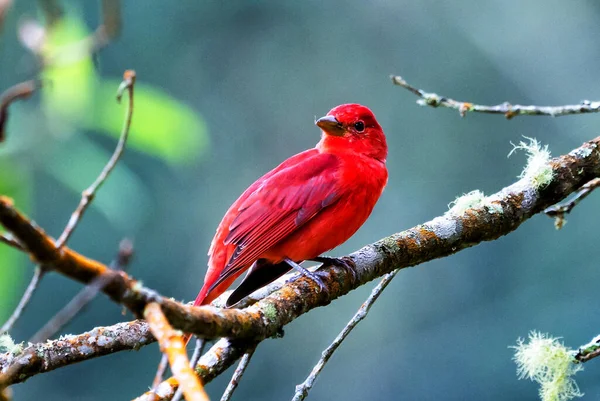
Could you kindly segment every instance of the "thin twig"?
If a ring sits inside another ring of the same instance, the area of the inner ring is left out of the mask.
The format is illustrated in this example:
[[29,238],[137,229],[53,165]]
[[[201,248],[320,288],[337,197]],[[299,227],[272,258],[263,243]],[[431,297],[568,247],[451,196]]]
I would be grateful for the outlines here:
[[[126,112],[126,116],[120,138],[116,148],[110,159],[92,185],[84,191],[80,202],[60,236],[55,245],[57,249],[61,248],[66,244],[87,208],[95,196],[97,191],[108,177],[118,162],[124,150],[130,129],[134,106],[134,93],[135,73],[132,69],[124,72],[124,78],[117,92],[117,100],[120,101],[125,90],[128,90],[129,96],[129,102]],[[17,307],[9,319],[2,327],[2,332],[10,330],[25,308],[28,304],[44,273],[44,267],[36,266],[36,272],[21,299]],[[93,286],[97,291],[106,284],[107,277],[97,279],[101,280]],[[92,293],[95,291],[90,288],[87,295],[82,295],[83,298],[93,298]]]
[[18,241],[3,234],[0,234],[0,242],[1,242],[12,247],[21,251],[26,251],[25,249]]
[[241,359],[230,381],[221,398],[221,401],[229,401],[240,382],[245,371],[254,353],[256,348],[254,347],[246,352]]
[[194,368],[203,354],[206,343],[206,340],[202,338],[197,337],[196,340],[194,351],[190,360],[190,365],[193,369]]
[[296,387],[295,394],[292,401],[300,401],[305,399],[320,373],[333,354],[345,339],[356,326],[361,321],[366,317],[370,309],[387,286],[401,269],[397,269],[387,274],[386,274],[376,287],[372,291],[369,297],[362,305],[353,317],[328,347],[323,351],[320,359],[314,367],[305,381]]
[[8,89],[1,95],[0,106],[0,142],[3,142],[6,136],[5,133],[8,116],[8,106],[17,100],[29,98],[37,88],[37,82],[34,80],[30,80],[15,85]]
[[123,80],[117,91],[117,100],[120,101],[125,90],[129,92],[129,100],[125,120],[119,141],[115,150],[110,159],[92,185],[83,191],[81,200],[78,206],[71,216],[70,220],[56,243],[57,248],[61,248],[69,239],[81,218],[95,196],[97,191],[103,184],[115,167],[121,156],[125,148],[131,124],[134,107],[134,87],[136,76],[134,70],[126,70],[123,76]]
[[[85,287],[61,310],[38,331],[29,341],[31,343],[39,343],[45,341],[51,337],[69,322],[88,305],[104,287],[112,280],[113,277],[105,274],[97,277],[89,284]],[[133,245],[130,240],[126,239],[119,244],[119,250],[117,256],[111,265],[113,270],[121,270],[125,271],[133,255]]]
[[152,389],[151,391],[155,390],[161,383],[163,380],[165,372],[168,366],[168,359],[166,355],[167,354],[162,354],[161,359],[158,365],[157,370],[154,377],[151,388]]
[[549,216],[555,218],[555,227],[560,230],[566,222],[565,215],[571,212],[572,209],[582,200],[586,197],[594,190],[600,187],[600,178],[595,178],[585,184],[576,192],[574,197],[570,201],[552,206],[546,209],[544,213]]
[[0,329],[0,333],[9,332],[17,321],[28,304],[39,283],[45,272],[45,270],[40,266],[36,266],[33,276],[17,306],[7,321],[3,325]]
[[[196,337],[196,341],[194,351],[192,356],[190,359],[190,367],[195,370],[195,367],[203,353],[204,348],[207,340],[200,338]],[[183,395],[183,388],[180,386],[175,393],[171,401],[180,401]]]
[[153,302],[146,305],[144,312],[144,317],[148,321],[152,333],[156,338],[159,343],[161,351],[168,356],[170,366],[174,376],[176,377],[182,388],[187,401],[208,401],[209,399],[199,379],[196,375],[194,369],[191,367],[185,351],[185,345],[181,333],[174,330],[169,323],[158,303]]
[[576,360],[583,363],[588,361],[599,356],[600,356],[600,335],[593,338],[591,342],[580,347],[579,350],[575,356]]
[[572,105],[550,106],[522,105],[513,105],[507,102],[495,105],[482,105],[456,100],[439,95],[435,93],[430,93],[409,84],[400,76],[391,75],[392,82],[396,85],[403,87],[419,97],[416,103],[423,106],[438,107],[444,107],[454,109],[460,113],[461,117],[465,116],[467,112],[475,112],[491,114],[499,114],[503,115],[508,119],[521,115],[533,115],[559,117],[559,116],[600,112],[600,101],[595,101],[583,100],[580,104]]

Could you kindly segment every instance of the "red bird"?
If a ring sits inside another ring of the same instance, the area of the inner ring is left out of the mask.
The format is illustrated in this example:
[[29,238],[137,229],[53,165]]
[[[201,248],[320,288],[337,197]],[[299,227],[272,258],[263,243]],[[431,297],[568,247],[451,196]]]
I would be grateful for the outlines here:
[[310,277],[324,289],[322,281],[298,264],[306,260],[337,264],[348,267],[346,261],[318,256],[336,247],[351,237],[367,219],[387,183],[388,175],[386,167],[387,147],[385,135],[370,108],[356,104],[344,104],[334,108],[324,117],[317,120],[316,125],[322,129],[322,137],[316,147],[291,157],[253,183],[230,207],[218,227],[208,253],[209,259],[204,284],[195,301],[194,306],[208,304],[221,294],[245,271],[250,269],[245,279],[227,300],[226,305],[230,306],[261,287],[275,280],[293,268]]

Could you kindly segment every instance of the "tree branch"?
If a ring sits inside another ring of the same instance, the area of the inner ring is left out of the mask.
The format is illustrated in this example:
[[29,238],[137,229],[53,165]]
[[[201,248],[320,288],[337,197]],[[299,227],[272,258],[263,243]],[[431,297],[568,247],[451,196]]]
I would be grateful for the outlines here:
[[568,115],[600,112],[600,101],[593,101],[585,100],[577,105],[545,106],[527,105],[513,105],[507,102],[493,106],[475,104],[470,102],[459,101],[439,95],[435,93],[430,93],[409,84],[400,76],[391,75],[390,77],[393,83],[408,90],[420,98],[416,103],[423,106],[452,108],[460,112],[461,117],[465,116],[467,112],[475,112],[491,114],[499,114],[503,115],[508,119],[521,115],[533,115],[550,116],[555,117]]
[[[409,267],[434,259],[450,255],[484,241],[490,241],[514,231],[521,223],[564,198],[587,182],[600,176],[600,136],[568,154],[549,161],[553,176],[552,182],[540,189],[535,187],[531,179],[526,177],[490,196],[480,203],[460,212],[452,211],[414,228],[392,235],[359,250],[350,255],[356,265],[356,282],[343,267],[328,266],[319,271],[319,275],[328,288],[328,292],[320,291],[313,281],[300,277],[289,283],[273,294],[242,310],[187,306],[162,297],[141,285],[125,273],[111,271],[105,265],[81,255],[65,247],[57,251],[54,241],[17,211],[7,198],[0,198],[0,221],[31,253],[32,257],[66,276],[87,284],[97,276],[106,274],[111,276],[111,281],[102,289],[110,298],[139,314],[146,304],[154,301],[158,302],[172,325],[176,328],[206,338],[229,337],[247,340],[232,345],[226,340],[222,340],[202,358],[198,366],[205,383],[231,365],[249,349],[248,344],[276,334],[286,324],[315,307],[322,306],[373,279],[394,270]],[[159,386],[156,393],[172,395],[165,387],[176,388],[176,381],[170,379]],[[18,375],[7,380],[11,382],[21,381]],[[219,358],[212,358],[216,346],[219,353]]]
[[[70,335],[43,343],[30,345],[17,355],[5,354],[0,355],[0,387],[11,384],[22,382],[32,376],[93,358],[125,350],[136,350],[155,341],[145,321],[136,320],[131,322],[126,322],[106,327],[98,327],[88,332],[74,336]],[[8,369],[15,369],[14,374],[8,376],[4,375]]]

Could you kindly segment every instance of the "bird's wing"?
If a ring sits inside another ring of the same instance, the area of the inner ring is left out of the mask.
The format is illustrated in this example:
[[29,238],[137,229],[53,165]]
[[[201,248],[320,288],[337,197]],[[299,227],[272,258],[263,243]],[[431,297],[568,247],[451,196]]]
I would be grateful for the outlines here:
[[339,161],[336,155],[316,153],[302,162],[281,170],[264,180],[240,205],[230,225],[228,234],[224,240],[224,245],[234,244],[235,248],[225,267],[211,287],[213,288],[253,262],[271,247],[292,233],[324,209],[337,201],[341,195],[339,184]]

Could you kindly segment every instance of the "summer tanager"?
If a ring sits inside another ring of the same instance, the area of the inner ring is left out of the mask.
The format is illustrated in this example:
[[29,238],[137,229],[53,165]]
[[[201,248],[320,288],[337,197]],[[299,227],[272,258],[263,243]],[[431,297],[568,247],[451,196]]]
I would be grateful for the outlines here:
[[373,113],[367,107],[356,104],[344,104],[334,108],[324,117],[317,120],[316,124],[322,131],[322,137],[316,147],[291,157],[253,183],[229,208],[218,227],[209,250],[208,268],[203,286],[194,302],[195,306],[208,304],[222,293],[245,271],[250,269],[240,286],[229,296],[226,305],[231,306],[257,289],[275,280],[294,267],[324,287],[322,281],[298,264],[306,260],[331,263],[349,267],[347,262],[341,259],[318,257],[323,253],[343,243],[355,233],[367,219],[386,185],[388,176],[386,166],[387,146],[385,136]]

